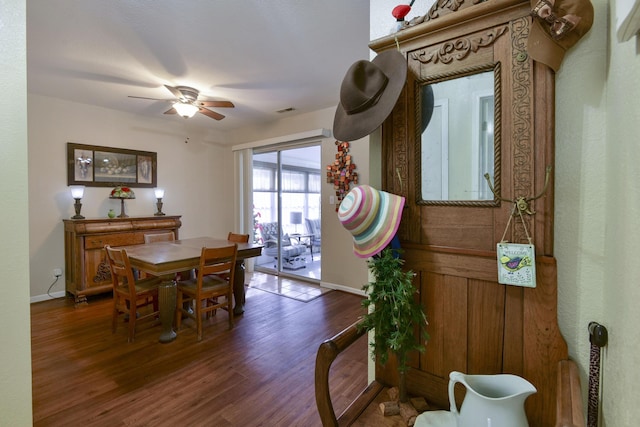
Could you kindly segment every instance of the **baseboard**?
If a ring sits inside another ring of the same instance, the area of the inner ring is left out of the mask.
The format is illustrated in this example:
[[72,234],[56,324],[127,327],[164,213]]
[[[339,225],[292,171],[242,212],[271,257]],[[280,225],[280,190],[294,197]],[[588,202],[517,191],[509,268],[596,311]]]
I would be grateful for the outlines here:
[[327,288],[341,291],[358,295],[365,297],[366,296],[365,292],[361,289],[357,289],[350,287],[342,285],[321,281],[320,286]]
[[35,303],[53,299],[62,298],[66,296],[66,292],[64,291],[60,291],[49,294],[47,294],[30,297],[30,303]]

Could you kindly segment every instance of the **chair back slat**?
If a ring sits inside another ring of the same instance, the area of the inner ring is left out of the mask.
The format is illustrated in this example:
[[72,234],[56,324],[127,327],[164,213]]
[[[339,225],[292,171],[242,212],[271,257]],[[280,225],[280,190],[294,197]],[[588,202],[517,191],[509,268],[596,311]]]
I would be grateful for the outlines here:
[[147,244],[157,242],[171,241],[175,241],[175,234],[172,230],[171,232],[159,233],[149,233],[144,235],[144,240],[145,244]]
[[235,265],[237,253],[237,243],[232,245],[218,248],[202,248],[200,264],[198,271],[198,281],[201,282],[204,276],[213,274],[232,273]]
[[227,240],[231,242],[242,243],[248,243],[249,239],[249,234],[239,234],[231,232],[230,233],[229,231]]
[[[128,315],[129,342],[133,342],[135,338],[136,323],[140,320],[154,320],[159,313],[158,286],[160,282],[160,278],[149,278],[137,281],[134,275],[126,249],[116,249],[106,245],[104,249],[106,253],[111,273],[113,286],[113,301],[112,332],[116,333],[118,316],[123,313]],[[138,311],[141,307],[153,305],[153,310],[145,314]]]
[[[228,315],[229,329],[233,328],[233,295],[235,266],[237,257],[237,243],[233,243],[227,246],[212,248],[202,247],[196,282],[190,280],[178,282],[177,295],[176,328],[180,328],[183,316],[195,319],[198,342],[202,339],[202,320],[203,314],[215,314],[218,308],[227,310]],[[184,307],[185,302],[194,308],[192,310]]]
[[109,246],[105,246],[108,261],[110,265],[112,274],[112,280],[114,288],[114,293],[116,288],[123,286],[127,286],[130,295],[135,295],[136,292],[135,287],[135,280],[128,256],[125,249],[114,249]]

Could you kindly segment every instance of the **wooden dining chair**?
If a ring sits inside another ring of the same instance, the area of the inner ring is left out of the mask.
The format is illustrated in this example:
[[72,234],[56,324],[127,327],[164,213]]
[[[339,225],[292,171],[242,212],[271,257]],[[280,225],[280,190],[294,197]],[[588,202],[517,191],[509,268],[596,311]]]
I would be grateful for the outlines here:
[[[242,243],[248,243],[250,235],[248,234],[241,234],[230,232],[229,231],[227,239],[229,242]],[[215,305],[217,302],[217,298],[213,298],[207,301],[207,305]],[[216,315],[216,310],[207,313],[207,317],[209,314]],[[243,274],[243,283],[244,281],[244,266],[243,264],[241,273]],[[221,275],[221,277],[226,278],[224,274]]]
[[[123,314],[128,315],[129,330],[128,337],[128,342],[133,342],[135,338],[135,331],[136,325],[139,321],[156,319],[159,315],[158,290],[160,278],[153,277],[136,280],[125,249],[114,249],[107,245],[105,249],[111,273],[113,286],[113,299],[112,332],[115,333],[117,329],[118,315]],[[152,311],[140,312],[139,309],[152,304]]]
[[248,234],[239,234],[231,232],[229,232],[228,235],[227,240],[231,242],[242,243],[248,243],[250,235]]
[[[240,243],[247,243],[249,239],[249,234],[241,234],[230,232],[229,231],[227,239],[229,242]],[[214,298],[207,299],[206,304],[207,306],[216,305],[217,303],[217,297],[212,297]],[[216,309],[206,312],[206,317],[209,317],[211,315],[215,316],[217,310]],[[228,281],[228,274],[222,273],[223,274],[218,274],[218,276]]]
[[[229,246],[213,248],[202,248],[200,260],[196,278],[178,282],[177,287],[176,316],[176,329],[180,329],[183,316],[195,319],[198,342],[202,339],[202,317],[209,312],[213,312],[219,308],[224,308],[228,313],[229,329],[233,328],[233,286],[235,265],[237,254],[237,243]],[[184,307],[184,303],[193,301],[195,306],[193,312]]]
[[144,243],[147,244],[157,242],[171,241],[175,241],[175,233],[172,231],[168,232],[158,233],[150,233],[144,234]]

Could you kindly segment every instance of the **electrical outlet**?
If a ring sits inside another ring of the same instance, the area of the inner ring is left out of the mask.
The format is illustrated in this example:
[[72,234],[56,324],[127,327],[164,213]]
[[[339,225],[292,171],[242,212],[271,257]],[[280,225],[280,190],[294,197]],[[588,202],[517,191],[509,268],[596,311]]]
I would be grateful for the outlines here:
[[335,203],[335,196],[331,195],[329,197],[329,204],[334,205]]
[[62,276],[62,270],[59,268],[54,268],[53,270],[53,274],[55,278]]

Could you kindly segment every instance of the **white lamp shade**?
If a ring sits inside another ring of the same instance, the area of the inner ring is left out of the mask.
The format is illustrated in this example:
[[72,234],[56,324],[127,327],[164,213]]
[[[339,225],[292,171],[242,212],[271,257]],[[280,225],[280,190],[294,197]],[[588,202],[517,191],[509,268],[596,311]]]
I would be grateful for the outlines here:
[[184,103],[179,101],[173,104],[173,106],[179,115],[185,118],[189,118],[194,116],[194,115],[199,109],[198,107],[192,104],[186,103]]
[[290,223],[293,224],[301,224],[302,222],[302,212],[290,212]]
[[71,192],[72,198],[77,199],[81,199],[83,196],[85,187],[80,185],[74,185],[69,187]]
[[164,196],[164,189],[160,188],[156,188],[154,189],[155,197],[158,198],[163,198]]

